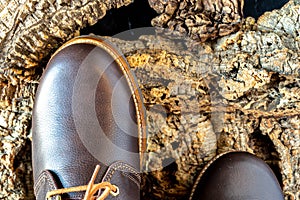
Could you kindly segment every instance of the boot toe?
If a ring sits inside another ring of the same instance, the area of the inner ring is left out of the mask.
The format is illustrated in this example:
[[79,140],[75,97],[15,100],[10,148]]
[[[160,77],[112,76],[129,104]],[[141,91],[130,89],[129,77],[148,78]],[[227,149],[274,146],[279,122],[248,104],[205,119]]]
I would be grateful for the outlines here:
[[243,152],[232,152],[221,156],[211,163],[201,174],[197,179],[190,199],[193,200],[266,200],[283,200],[283,195],[277,179],[268,165],[263,161],[257,157],[249,153]]

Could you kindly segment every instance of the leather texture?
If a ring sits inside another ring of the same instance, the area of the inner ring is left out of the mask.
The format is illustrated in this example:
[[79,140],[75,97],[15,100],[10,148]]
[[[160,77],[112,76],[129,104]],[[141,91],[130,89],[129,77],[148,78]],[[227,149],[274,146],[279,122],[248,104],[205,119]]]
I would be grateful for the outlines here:
[[197,179],[189,200],[284,200],[283,194],[277,179],[268,165],[263,161],[257,157],[249,153],[243,152],[230,152],[214,160]]
[[[35,188],[35,194],[38,200],[45,199],[45,195],[48,190],[84,185],[88,184],[96,165],[100,164],[101,168],[96,183],[107,178],[120,189],[120,195],[111,199],[139,199],[141,151],[145,149],[143,139],[145,133],[142,126],[145,122],[140,96],[136,89],[135,81],[125,65],[127,71],[120,66],[125,60],[115,51],[110,51],[109,47],[114,50],[114,47],[98,38],[88,36],[74,39],[56,52],[49,62],[42,77],[36,96],[33,114],[33,165]],[[63,199],[79,199],[83,197],[83,193],[66,194]],[[104,47],[96,45],[105,43]]]

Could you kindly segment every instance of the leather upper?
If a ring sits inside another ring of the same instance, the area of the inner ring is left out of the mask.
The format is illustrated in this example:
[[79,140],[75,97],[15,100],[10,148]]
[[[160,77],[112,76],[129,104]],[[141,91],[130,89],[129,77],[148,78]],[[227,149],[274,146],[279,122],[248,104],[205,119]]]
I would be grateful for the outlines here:
[[[48,64],[42,78],[37,92],[33,114],[33,164],[36,199],[44,199],[45,192],[54,188],[65,188],[87,184],[91,177],[96,165],[100,164],[101,168],[96,182],[110,178],[116,185],[120,185],[120,192],[127,191],[126,187],[132,188],[132,197],[120,199],[137,199],[139,175],[136,174],[140,171],[140,152],[144,143],[141,133],[143,116],[141,105],[137,105],[141,100],[133,88],[134,80],[128,78],[129,71],[125,71],[120,67],[121,63],[112,56],[113,52],[93,44],[94,38],[81,38],[78,42],[74,42],[63,47],[54,55]],[[83,193],[71,194],[65,197],[71,199],[82,198]],[[112,170],[116,171],[110,176],[104,174]]]

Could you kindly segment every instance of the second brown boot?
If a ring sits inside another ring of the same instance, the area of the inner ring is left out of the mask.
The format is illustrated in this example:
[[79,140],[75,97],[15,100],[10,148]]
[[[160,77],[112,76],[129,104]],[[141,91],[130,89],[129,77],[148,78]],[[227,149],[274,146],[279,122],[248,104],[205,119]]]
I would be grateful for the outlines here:
[[284,199],[282,191],[276,177],[268,165],[264,161],[249,153],[243,152],[231,152],[218,157],[206,167],[197,179],[191,193],[190,200],[282,200]]

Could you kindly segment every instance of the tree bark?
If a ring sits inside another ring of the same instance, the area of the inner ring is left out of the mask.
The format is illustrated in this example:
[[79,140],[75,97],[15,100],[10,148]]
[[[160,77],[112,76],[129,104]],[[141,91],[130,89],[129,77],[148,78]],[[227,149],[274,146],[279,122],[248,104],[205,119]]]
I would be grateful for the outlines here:
[[[191,187],[197,175],[207,162],[220,153],[232,150],[248,151],[265,160],[273,169],[283,187],[286,199],[300,199],[299,159],[300,154],[300,83],[299,0],[293,0],[281,9],[266,13],[256,21],[249,17],[240,24],[240,31],[207,43],[199,43],[184,37],[178,39],[178,35],[164,34],[158,29],[156,36],[146,35],[135,41],[127,41],[109,37],[107,38],[122,50],[135,74],[142,92],[147,113],[148,131],[148,146],[144,169],[151,171],[144,176],[143,191],[146,199],[187,199]],[[16,199],[25,197],[32,198],[32,190],[30,150],[30,124],[35,92],[45,62],[51,53],[66,40],[77,35],[80,28],[94,23],[104,15],[106,7],[96,1],[91,1],[77,6],[72,3],[61,3],[59,11],[54,9],[44,10],[44,17],[35,24],[18,20],[21,16],[13,18],[11,24],[15,31],[6,31],[1,42],[0,89],[0,148],[1,162],[0,167],[2,192],[0,198]],[[64,20],[55,25],[56,13]],[[35,8],[42,3],[28,4],[27,8]],[[37,39],[44,30],[49,30],[41,39]],[[104,8],[99,10],[93,7],[94,3]],[[0,9],[2,17],[7,6]],[[5,27],[9,27],[9,21],[5,21]],[[47,13],[53,10],[52,18]],[[98,16],[91,19],[87,16]]]

